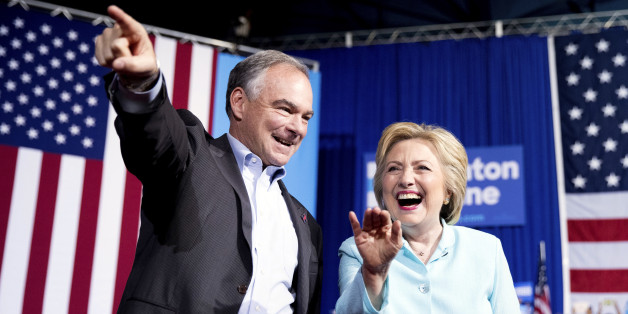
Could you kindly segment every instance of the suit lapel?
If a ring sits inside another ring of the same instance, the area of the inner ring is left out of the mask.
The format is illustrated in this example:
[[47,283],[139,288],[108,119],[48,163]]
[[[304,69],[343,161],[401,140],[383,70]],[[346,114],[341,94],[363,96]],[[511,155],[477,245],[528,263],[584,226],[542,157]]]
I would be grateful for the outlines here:
[[[307,217],[307,210],[302,206],[295,204],[282,181],[280,179],[278,183],[287,206],[298,240],[298,262],[295,281],[297,287],[293,287],[296,291],[296,304],[295,313],[306,313],[308,304],[309,293],[309,270],[310,260],[312,253],[312,245]],[[252,247],[251,237],[252,231],[252,212],[248,194],[226,135],[226,134],[210,142],[210,151],[223,175],[237,193],[241,202],[242,212],[242,229],[244,236],[250,247]]]
[[226,134],[225,134],[210,143],[210,151],[216,162],[220,171],[236,192],[241,202],[242,214],[242,230],[245,238],[249,245],[249,248],[252,247],[252,212],[248,195],[240,172]]
[[298,241],[298,262],[296,276],[296,287],[292,288],[296,290],[296,304],[295,313],[306,313],[308,304],[309,292],[309,268],[312,251],[312,247],[307,219],[307,211],[303,206],[299,206],[294,203],[283,182],[280,179],[278,182],[284,199],[291,217]]

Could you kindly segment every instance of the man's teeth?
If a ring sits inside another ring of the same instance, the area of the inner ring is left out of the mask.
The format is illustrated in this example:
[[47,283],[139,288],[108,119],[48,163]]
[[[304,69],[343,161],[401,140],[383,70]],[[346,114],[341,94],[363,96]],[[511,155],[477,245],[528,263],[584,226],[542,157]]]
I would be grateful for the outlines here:
[[292,146],[292,143],[284,140],[280,138],[276,137],[274,137],[277,141],[284,145],[290,146],[291,144]]

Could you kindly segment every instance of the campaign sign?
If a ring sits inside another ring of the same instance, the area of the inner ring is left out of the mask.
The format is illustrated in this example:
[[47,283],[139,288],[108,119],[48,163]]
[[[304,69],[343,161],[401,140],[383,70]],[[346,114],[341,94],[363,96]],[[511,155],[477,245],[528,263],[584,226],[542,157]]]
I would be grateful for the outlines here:
[[467,170],[467,188],[464,204],[458,224],[469,226],[486,226],[521,225],[525,224],[525,205],[523,155],[523,150],[521,146],[496,146],[494,147],[487,147],[467,148],[467,152],[469,164]]
[[532,314],[534,311],[534,284],[530,281],[525,281],[523,282],[514,282],[515,289],[520,305],[521,314]]
[[[523,155],[523,150],[521,146],[495,146],[491,147],[466,148],[469,164],[467,170],[467,188],[463,207],[458,225],[474,227],[514,225],[525,225],[525,205]],[[375,169],[374,153],[368,153],[364,155],[366,168],[365,193],[367,207],[377,206],[373,190],[373,177]]]
[[365,192],[366,198],[366,208],[372,208],[378,206],[373,189],[373,179],[375,174],[376,168],[375,157],[375,153],[364,153],[364,162],[366,170],[366,180],[364,180],[365,184],[363,188]]

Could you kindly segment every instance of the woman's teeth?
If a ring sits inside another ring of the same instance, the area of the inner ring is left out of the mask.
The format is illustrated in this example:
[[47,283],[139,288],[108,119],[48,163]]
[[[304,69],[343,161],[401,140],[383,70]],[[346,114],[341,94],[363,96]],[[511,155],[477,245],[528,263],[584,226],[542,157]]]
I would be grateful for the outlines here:
[[422,202],[422,198],[420,195],[412,193],[409,193],[405,194],[399,194],[397,198],[400,206],[411,206],[420,204]]

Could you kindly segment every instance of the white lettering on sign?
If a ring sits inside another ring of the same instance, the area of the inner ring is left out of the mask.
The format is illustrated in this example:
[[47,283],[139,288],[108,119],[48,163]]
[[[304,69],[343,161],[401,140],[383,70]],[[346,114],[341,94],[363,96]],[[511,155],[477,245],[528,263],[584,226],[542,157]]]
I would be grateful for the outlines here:
[[[483,162],[480,157],[476,157],[469,165],[467,169],[467,182],[477,181],[518,180],[520,176],[520,167],[518,162],[512,160],[496,162],[496,161]],[[496,186],[490,185],[483,188],[476,186],[467,186],[464,205],[495,205],[499,203],[501,192]]]
[[467,181],[482,181],[486,180],[491,181],[500,180],[515,180],[519,178],[520,174],[519,165],[517,161],[506,161],[498,162],[492,161],[487,163],[483,163],[480,157],[476,157],[469,165],[467,169]]
[[488,186],[484,188],[478,187],[467,187],[465,198],[464,205],[494,205],[498,203],[501,195],[500,191],[497,187],[493,186]]

